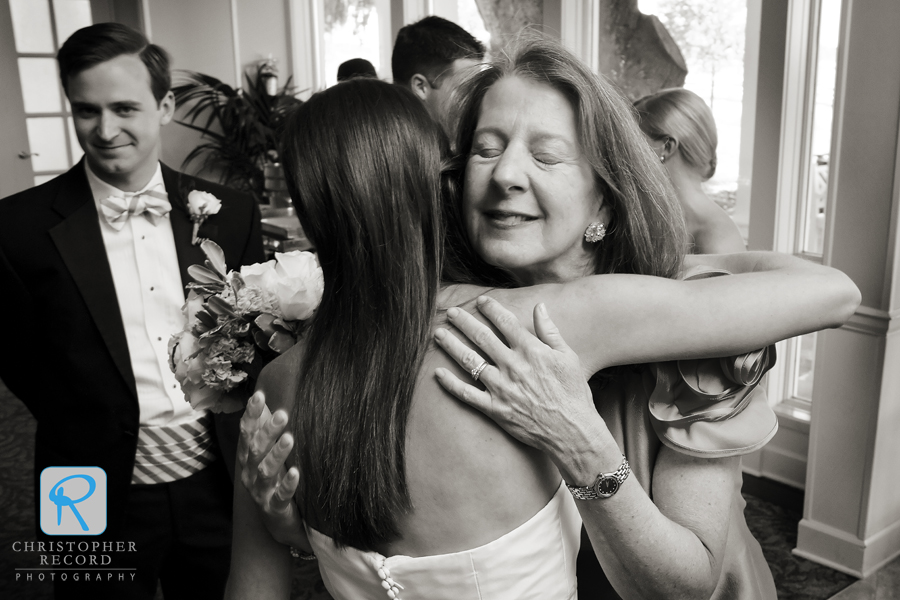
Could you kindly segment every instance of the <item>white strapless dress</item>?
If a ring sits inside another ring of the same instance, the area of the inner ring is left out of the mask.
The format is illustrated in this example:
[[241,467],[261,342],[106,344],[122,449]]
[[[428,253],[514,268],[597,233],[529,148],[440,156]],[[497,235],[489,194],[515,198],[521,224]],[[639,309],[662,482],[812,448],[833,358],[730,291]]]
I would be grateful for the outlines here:
[[477,548],[454,553],[419,557],[398,555],[387,557],[375,552],[365,552],[349,547],[338,549],[331,538],[307,526],[306,530],[318,561],[324,584],[335,600],[518,600],[535,599],[572,600],[577,598],[576,567],[575,563],[580,543],[581,519],[571,496],[562,483],[549,503],[524,524],[495,540]]

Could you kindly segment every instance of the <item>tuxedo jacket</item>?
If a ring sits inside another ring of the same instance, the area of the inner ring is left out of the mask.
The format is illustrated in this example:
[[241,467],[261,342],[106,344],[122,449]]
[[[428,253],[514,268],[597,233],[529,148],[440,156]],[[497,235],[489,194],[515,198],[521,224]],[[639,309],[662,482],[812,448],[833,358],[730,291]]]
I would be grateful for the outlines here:
[[[6,330],[0,345],[0,378],[37,419],[35,454],[35,493],[37,499],[39,474],[47,466],[98,466],[106,470],[108,483],[108,534],[113,535],[121,525],[131,479],[139,427],[139,406],[126,338],[95,203],[82,161],[64,174],[44,184],[0,200],[0,327]],[[211,193],[221,200],[220,213],[208,217],[198,235],[215,241],[223,249],[229,270],[264,260],[258,206],[251,196],[175,171],[162,164],[162,174],[172,208],[170,215],[182,283],[190,283],[186,268],[206,260],[201,248],[192,244],[193,225],[187,208],[186,195],[194,189]]]

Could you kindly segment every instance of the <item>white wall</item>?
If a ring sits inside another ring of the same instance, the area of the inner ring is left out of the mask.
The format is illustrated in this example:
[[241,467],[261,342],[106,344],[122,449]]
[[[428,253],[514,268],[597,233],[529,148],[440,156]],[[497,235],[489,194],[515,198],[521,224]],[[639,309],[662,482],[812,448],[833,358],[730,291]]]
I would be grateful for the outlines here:
[[[215,77],[232,86],[237,83],[239,73],[270,54],[277,59],[282,84],[293,71],[292,58],[289,46],[289,21],[287,17],[287,3],[283,0],[143,0],[143,12],[152,41],[166,49],[173,59],[173,68],[196,71]],[[163,130],[162,160],[174,168],[181,168],[182,162],[189,152],[201,142],[199,134],[172,122]],[[196,172],[197,165],[193,164],[187,171]],[[179,111],[175,119],[180,118],[184,111]]]

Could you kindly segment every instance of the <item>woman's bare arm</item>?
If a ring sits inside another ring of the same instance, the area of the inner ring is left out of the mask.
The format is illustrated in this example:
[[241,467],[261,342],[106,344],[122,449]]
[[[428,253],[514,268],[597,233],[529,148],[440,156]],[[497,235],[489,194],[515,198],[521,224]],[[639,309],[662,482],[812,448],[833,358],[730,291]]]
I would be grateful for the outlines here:
[[702,264],[728,270],[735,275],[690,281],[631,275],[597,275],[562,284],[549,284],[526,288],[489,290],[488,294],[502,302],[522,323],[530,323],[532,306],[540,302],[545,303],[562,334],[581,359],[587,372],[593,373],[607,366],[669,360],[733,355],[760,348],[780,340],[818,330],[842,325],[853,313],[860,301],[859,291],[850,279],[840,271],[785,254],[768,252],[747,252],[733,255],[708,255],[688,257],[685,265]]
[[256,505],[248,492],[240,481],[240,465],[236,465],[236,483],[234,487],[234,508],[232,554],[230,572],[225,597],[228,600],[246,599],[251,600],[286,599],[290,598],[291,578],[290,574],[291,558],[288,547],[276,541],[266,529]]
[[293,498],[299,483],[299,472],[296,466],[288,469],[286,464],[293,446],[293,435],[284,431],[288,422],[287,411],[278,408],[273,415],[266,406],[263,391],[257,391],[250,399],[241,419],[236,463],[240,466],[238,481],[242,484],[260,510],[264,524],[275,540],[282,544],[296,548],[307,553],[312,553],[299,512]]

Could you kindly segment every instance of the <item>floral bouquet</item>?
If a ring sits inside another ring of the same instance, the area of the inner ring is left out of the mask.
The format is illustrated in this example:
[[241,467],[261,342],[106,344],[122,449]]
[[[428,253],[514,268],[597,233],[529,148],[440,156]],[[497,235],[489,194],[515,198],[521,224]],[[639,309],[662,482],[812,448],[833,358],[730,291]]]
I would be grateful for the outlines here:
[[276,254],[273,261],[241,267],[240,272],[227,272],[223,250],[212,241],[204,240],[200,245],[207,257],[204,265],[193,265],[187,270],[193,279],[183,310],[187,322],[185,329],[173,335],[168,342],[169,364],[187,399],[195,409],[226,413],[240,410],[250,395],[261,370],[270,361],[294,345],[302,333],[305,321],[311,317],[321,300],[324,285],[322,271],[314,253],[303,251]]

